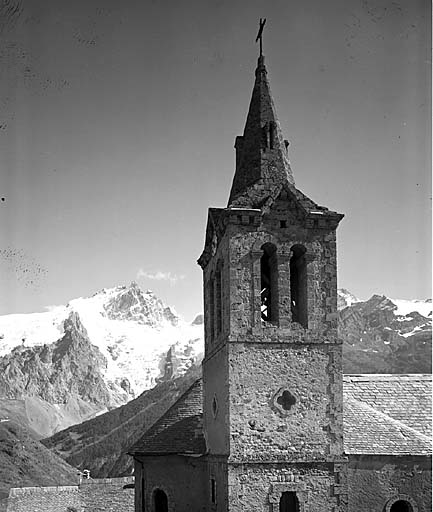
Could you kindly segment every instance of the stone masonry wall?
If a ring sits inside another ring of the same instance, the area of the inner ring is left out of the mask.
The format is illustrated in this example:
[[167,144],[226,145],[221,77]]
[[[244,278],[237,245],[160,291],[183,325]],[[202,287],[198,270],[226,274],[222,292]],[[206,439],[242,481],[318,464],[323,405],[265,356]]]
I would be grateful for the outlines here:
[[346,497],[340,494],[343,473],[339,473],[340,466],[331,464],[323,464],[313,467],[307,464],[229,464],[229,511],[258,512],[279,512],[279,503],[282,493],[286,491],[295,492],[299,502],[299,512],[337,512],[346,508]]
[[217,351],[212,353],[210,357],[203,360],[203,377],[204,401],[203,405],[204,419],[204,426],[206,434],[207,448],[212,455],[228,455],[229,451],[229,430],[227,427],[229,423],[229,387],[228,364],[228,348],[226,344]]
[[[229,270],[227,258],[228,250],[228,240],[225,236],[221,241],[219,245],[216,253],[209,263],[205,270],[203,275],[204,287],[204,308],[205,330],[205,357],[218,349],[227,335],[229,328],[230,317],[229,298]],[[217,329],[217,294],[220,293],[221,315],[221,329]],[[219,275],[220,277],[220,283],[216,282]]]
[[74,486],[30,487],[12,488],[9,494],[7,512],[134,512],[134,489],[122,489],[125,485],[134,483],[134,477],[124,477],[126,478],[98,479],[83,480],[80,485]]
[[[230,461],[255,461],[332,460],[342,455],[342,398],[339,385],[341,367],[340,363],[341,351],[340,346],[320,345],[238,344],[232,343],[230,347],[229,363],[230,367]],[[285,389],[297,400],[289,410],[283,410],[277,401]],[[337,385],[333,384],[336,375]]]
[[84,509],[84,502],[82,497],[80,496],[78,486],[54,486],[50,487],[34,487],[14,488],[10,489],[7,508],[7,512],[82,512]]
[[85,504],[84,512],[134,512],[134,488],[124,488],[125,485],[130,485],[134,483],[134,477],[125,477],[123,478],[117,478],[97,479],[83,480],[79,488],[79,493]]
[[406,457],[378,456],[350,456],[348,473],[349,493],[349,512],[389,512],[389,508],[392,503],[399,499],[411,502],[413,512],[430,512],[432,508],[432,484],[431,459],[427,457],[410,456]]
[[[263,224],[258,228],[254,222],[245,225],[242,220],[236,225],[236,217],[243,217],[237,214],[228,228],[230,259],[229,265],[230,287],[230,338],[238,341],[253,337],[255,341],[265,341],[276,337],[300,341],[313,342],[317,339],[334,341],[337,335],[337,309],[336,243],[335,231],[317,228],[308,229],[300,224],[295,206],[288,206],[288,201],[282,201],[277,211],[264,217]],[[278,274],[278,314],[279,320],[272,325],[264,325],[260,318],[260,259],[263,252],[261,248],[265,243],[272,243],[277,248]],[[293,323],[290,305],[290,260],[292,247],[298,244],[306,248],[307,272],[307,294],[308,328],[304,329],[298,323]],[[286,209],[285,228],[278,228],[284,209],[283,204]],[[290,208],[296,210],[290,214]]]

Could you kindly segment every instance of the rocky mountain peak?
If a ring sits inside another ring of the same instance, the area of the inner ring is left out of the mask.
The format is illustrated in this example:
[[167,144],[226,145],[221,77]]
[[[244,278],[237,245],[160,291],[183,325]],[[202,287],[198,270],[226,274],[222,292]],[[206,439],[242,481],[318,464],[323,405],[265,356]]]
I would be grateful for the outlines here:
[[104,305],[104,310],[107,317],[114,320],[128,320],[137,322],[141,324],[154,327],[158,327],[168,323],[175,327],[179,322],[179,317],[168,307],[150,290],[143,292],[136,282],[132,282],[128,287],[119,287],[116,291],[108,300]]
[[339,290],[338,288],[337,299],[337,309],[340,310],[345,308],[346,307],[350,306],[355,303],[360,302],[360,300],[349,291],[348,290],[344,288],[340,288]]
[[204,315],[202,314],[198,314],[194,319],[191,324],[192,325],[203,325],[204,323]]
[[81,321],[79,314],[75,311],[71,311],[68,317],[64,320],[63,325],[63,329],[65,333],[69,333],[71,335],[75,335],[84,338],[88,339],[88,335],[87,331]]

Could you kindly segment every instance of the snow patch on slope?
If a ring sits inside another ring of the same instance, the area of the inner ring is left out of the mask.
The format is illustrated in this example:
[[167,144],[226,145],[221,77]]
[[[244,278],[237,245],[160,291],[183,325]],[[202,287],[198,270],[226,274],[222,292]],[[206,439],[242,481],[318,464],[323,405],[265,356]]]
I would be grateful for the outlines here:
[[406,316],[415,311],[427,318],[432,317],[432,302],[428,300],[425,301],[417,300],[390,299],[398,308],[394,310],[394,314],[402,316]]

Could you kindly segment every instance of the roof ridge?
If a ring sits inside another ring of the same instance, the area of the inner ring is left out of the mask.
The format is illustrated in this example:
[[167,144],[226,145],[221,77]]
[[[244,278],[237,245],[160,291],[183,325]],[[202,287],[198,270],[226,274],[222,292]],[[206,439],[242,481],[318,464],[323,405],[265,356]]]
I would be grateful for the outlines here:
[[386,381],[409,380],[432,381],[432,374],[425,373],[419,374],[415,373],[411,374],[407,373],[401,374],[379,374],[367,373],[363,374],[359,373],[360,374],[343,374],[343,380],[346,382],[369,381]]

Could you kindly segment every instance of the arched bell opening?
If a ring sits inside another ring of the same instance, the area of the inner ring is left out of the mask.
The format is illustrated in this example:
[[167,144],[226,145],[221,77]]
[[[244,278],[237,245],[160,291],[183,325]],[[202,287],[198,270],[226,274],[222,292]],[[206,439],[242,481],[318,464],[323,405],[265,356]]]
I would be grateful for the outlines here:
[[278,270],[276,248],[274,244],[270,243],[266,243],[261,248],[263,251],[260,261],[261,287],[260,298],[261,296],[261,316],[262,322],[278,323]]
[[291,310],[292,322],[296,322],[300,324],[306,329],[308,326],[308,314],[307,291],[307,273],[306,248],[301,245],[295,245],[291,248],[292,254],[290,261],[290,284]]

